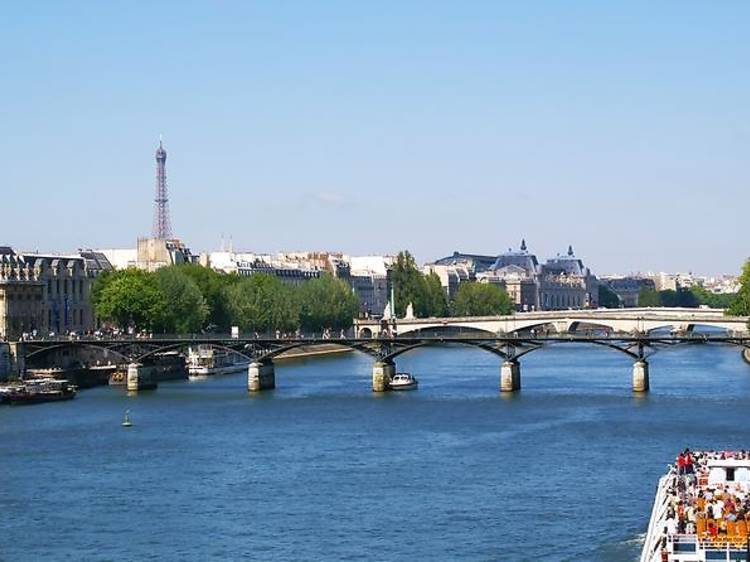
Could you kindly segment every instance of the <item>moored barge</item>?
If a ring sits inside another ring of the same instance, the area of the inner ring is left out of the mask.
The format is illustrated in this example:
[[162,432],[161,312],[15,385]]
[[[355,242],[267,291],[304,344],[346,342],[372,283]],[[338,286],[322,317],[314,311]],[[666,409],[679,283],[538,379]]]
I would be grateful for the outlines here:
[[12,405],[24,405],[73,399],[77,393],[77,387],[66,380],[60,379],[46,378],[48,379],[33,379],[9,386],[4,388],[2,394],[2,402]]

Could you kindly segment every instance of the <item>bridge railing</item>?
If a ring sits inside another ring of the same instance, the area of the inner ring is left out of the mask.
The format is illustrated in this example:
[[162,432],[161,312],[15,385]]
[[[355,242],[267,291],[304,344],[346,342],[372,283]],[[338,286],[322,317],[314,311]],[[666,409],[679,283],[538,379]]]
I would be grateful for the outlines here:
[[337,341],[356,342],[400,342],[465,340],[495,342],[502,341],[589,341],[593,340],[632,341],[671,341],[720,342],[730,340],[750,340],[750,335],[746,332],[723,333],[675,332],[664,334],[649,334],[641,332],[566,332],[524,333],[514,332],[494,335],[467,331],[450,334],[421,334],[408,333],[404,335],[377,335],[370,337],[342,337],[338,335],[323,337],[312,334],[287,335],[263,334],[244,335],[237,337],[230,334],[175,334],[72,336],[49,336],[17,340],[32,344],[56,344],[77,342],[86,343],[140,343],[177,342],[194,343],[259,342],[282,342],[333,343]]

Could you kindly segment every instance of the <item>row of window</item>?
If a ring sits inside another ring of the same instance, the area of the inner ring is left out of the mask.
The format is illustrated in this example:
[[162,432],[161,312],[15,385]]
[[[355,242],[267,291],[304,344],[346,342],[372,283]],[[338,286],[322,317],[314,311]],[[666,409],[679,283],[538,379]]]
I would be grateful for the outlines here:
[[12,292],[5,293],[0,293],[0,300],[15,301],[22,301],[26,300],[29,301],[33,300],[40,301],[42,300],[42,295],[38,293],[36,294],[27,293],[15,294]]
[[584,305],[583,299],[580,294],[570,295],[572,294],[545,294],[542,295],[543,306],[546,308],[571,308],[580,307]]
[[83,299],[84,285],[85,279],[48,279],[47,284],[48,294],[60,294],[61,292],[65,295],[78,295],[79,298]]

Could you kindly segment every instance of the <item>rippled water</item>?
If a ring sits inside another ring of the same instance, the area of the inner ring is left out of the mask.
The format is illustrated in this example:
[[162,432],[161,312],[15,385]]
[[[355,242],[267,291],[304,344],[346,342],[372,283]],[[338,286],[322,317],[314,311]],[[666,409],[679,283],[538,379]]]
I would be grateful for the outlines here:
[[[451,348],[417,350],[399,358],[398,368],[412,371],[421,380],[418,392],[379,396],[370,392],[371,359],[358,354],[277,365],[277,390],[248,397],[242,374],[195,383],[165,383],[156,391],[129,398],[123,390],[103,388],[82,391],[74,402],[0,409],[0,560],[547,560],[636,560],[646,527],[656,482],[680,447],[750,448],[750,368],[733,348],[696,346],[661,352],[651,360],[651,394],[641,399],[630,394],[630,361],[622,354],[602,349],[567,345],[531,354],[522,363],[523,391],[515,397],[498,394],[499,363],[495,357],[479,350]],[[127,431],[120,426],[124,408],[130,408],[135,426]]]

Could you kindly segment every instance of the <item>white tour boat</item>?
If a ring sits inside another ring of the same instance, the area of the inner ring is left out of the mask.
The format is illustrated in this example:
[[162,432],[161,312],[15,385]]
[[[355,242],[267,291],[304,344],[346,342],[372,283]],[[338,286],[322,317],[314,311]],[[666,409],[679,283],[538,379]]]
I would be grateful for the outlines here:
[[669,466],[667,474],[660,478],[640,562],[703,562],[715,560],[733,562],[750,560],[750,451],[690,451],[686,449],[678,458],[677,463]]
[[228,374],[241,372],[247,369],[250,361],[237,354],[214,348],[210,346],[201,346],[189,348],[187,361],[188,373],[191,378],[203,378],[208,376]]
[[391,390],[413,390],[418,387],[418,383],[417,379],[408,373],[402,372],[400,373],[396,373],[391,380],[389,386]]

